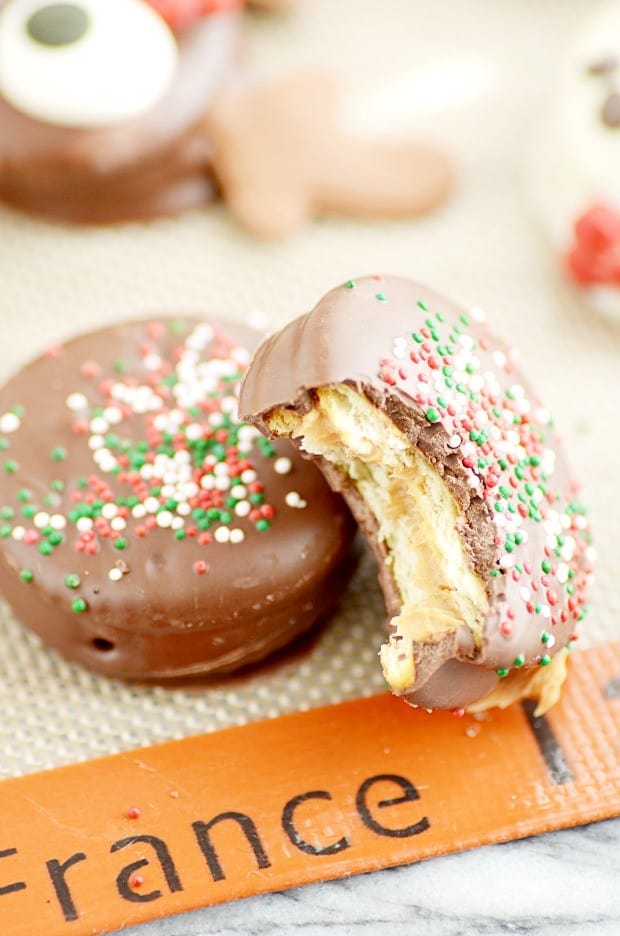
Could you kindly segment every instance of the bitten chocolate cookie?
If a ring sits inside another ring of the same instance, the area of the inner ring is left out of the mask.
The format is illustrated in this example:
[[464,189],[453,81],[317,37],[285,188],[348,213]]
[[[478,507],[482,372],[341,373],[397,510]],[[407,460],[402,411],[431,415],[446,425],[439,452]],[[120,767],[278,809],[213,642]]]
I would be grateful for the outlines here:
[[[434,148],[412,143],[390,144],[353,137],[344,128],[336,83],[320,71],[286,76],[264,84],[253,84],[240,60],[239,36],[244,0],[79,0],[57,3],[46,0],[0,0],[0,198],[27,211],[71,222],[104,223],[176,214],[222,194],[241,224],[260,237],[283,237],[317,214],[343,214],[358,217],[406,217],[431,210],[445,198],[453,183],[450,162]],[[254,0],[254,4],[275,9],[292,5],[286,0]]]
[[241,387],[240,412],[270,436],[289,436],[318,463],[334,490],[342,492],[375,552],[390,618],[389,639],[380,652],[383,670],[390,687],[409,702],[429,708],[501,707],[520,697],[536,697],[541,714],[557,700],[566,671],[567,651],[583,613],[592,557],[587,518],[578,500],[549,415],[519,374],[516,351],[491,335],[480,310],[465,311],[421,285],[395,277],[374,276],[350,281],[328,293],[311,312],[293,322],[261,345]]
[[342,498],[331,491],[315,466],[302,459],[288,440],[271,443],[237,419],[237,386],[259,336],[243,326],[212,324],[194,319],[165,319],[118,325],[74,339],[30,363],[0,390],[0,591],[24,623],[64,655],[109,676],[157,680],[233,669],[266,656],[309,628],[335,606],[355,564],[350,548],[356,527]]

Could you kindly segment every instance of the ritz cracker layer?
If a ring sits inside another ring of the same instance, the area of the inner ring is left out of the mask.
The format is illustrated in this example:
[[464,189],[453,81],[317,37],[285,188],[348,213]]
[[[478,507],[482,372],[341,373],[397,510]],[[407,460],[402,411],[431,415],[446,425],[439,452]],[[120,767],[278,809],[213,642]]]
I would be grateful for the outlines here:
[[236,417],[239,380],[261,335],[241,325],[225,325],[189,318],[136,321],[79,336],[28,364],[0,390],[0,591],[24,623],[67,657],[108,676],[159,680],[230,670],[265,657],[305,631],[335,606],[355,565],[355,525],[344,502],[331,491],[318,470],[284,440],[273,444]]
[[451,709],[504,706],[521,697],[535,697],[541,714],[557,701],[566,673],[567,654],[581,620],[594,558],[588,522],[556,437],[551,418],[518,372],[516,350],[492,336],[481,309],[464,310],[418,283],[388,275],[351,280],[330,292],[310,311],[261,344],[245,377],[240,394],[240,414],[270,437],[287,436],[318,463],[333,488],[343,494],[375,553],[390,619],[388,640],[381,650],[382,669],[392,690],[416,706]]

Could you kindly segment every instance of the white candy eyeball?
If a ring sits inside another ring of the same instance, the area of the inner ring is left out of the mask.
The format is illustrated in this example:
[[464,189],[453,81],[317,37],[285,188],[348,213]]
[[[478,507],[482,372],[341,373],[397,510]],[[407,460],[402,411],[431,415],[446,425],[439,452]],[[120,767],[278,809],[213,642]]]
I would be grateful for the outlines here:
[[75,0],[59,3],[48,0],[11,0],[0,10],[0,94],[16,109],[40,121],[67,127],[90,128],[113,126],[146,113],[157,103],[173,81],[178,61],[178,48],[174,36],[162,18],[144,0]]

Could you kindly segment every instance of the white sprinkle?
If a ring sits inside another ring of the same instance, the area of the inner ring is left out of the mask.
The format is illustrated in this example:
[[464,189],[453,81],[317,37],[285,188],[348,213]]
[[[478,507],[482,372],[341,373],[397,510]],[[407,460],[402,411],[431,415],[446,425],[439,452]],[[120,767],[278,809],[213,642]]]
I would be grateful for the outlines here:
[[144,506],[147,512],[151,514],[156,513],[160,506],[159,502],[157,498],[151,496],[146,498],[144,502]]
[[132,509],[132,516],[137,519],[141,519],[145,517],[147,512],[145,506],[142,504],[136,504]]
[[110,580],[116,582],[122,580],[123,574],[121,570],[117,568],[114,568],[109,571],[108,576]]
[[448,447],[452,449],[458,448],[462,444],[462,439],[460,435],[455,433],[455,434],[451,435],[447,443]]
[[48,526],[50,522],[50,517],[48,513],[44,512],[38,512],[34,517],[33,521],[34,525],[38,528],[42,528]]
[[209,424],[213,427],[217,427],[221,426],[224,422],[224,416],[220,413],[216,413],[209,414],[208,418]]
[[553,648],[556,642],[556,639],[554,635],[550,634],[546,642],[546,647],[549,649]]
[[300,494],[296,491],[291,491],[286,494],[285,499],[286,504],[291,508],[302,509],[307,506],[307,502],[301,498]]
[[147,354],[144,359],[144,365],[146,369],[152,371],[157,370],[161,366],[162,360],[160,356],[154,353],[152,354]]
[[93,520],[88,517],[82,517],[77,520],[76,527],[79,532],[86,532],[91,530],[93,526]]
[[103,505],[101,514],[105,519],[110,520],[117,516],[118,509],[116,505],[112,503],[107,503]]
[[472,307],[470,311],[471,318],[475,321],[479,323],[484,323],[486,320],[486,314],[482,308],[476,307]]
[[121,422],[123,417],[121,410],[117,407],[107,407],[104,411],[104,417],[109,424],[117,424]]
[[215,478],[212,474],[207,474],[202,477],[200,484],[201,488],[205,490],[211,490],[215,485]]
[[72,411],[79,411],[85,409],[88,405],[88,401],[85,395],[78,392],[74,392],[69,395],[66,400],[67,408]]
[[569,566],[565,563],[560,563],[557,569],[556,574],[557,579],[560,584],[564,584],[568,580]]
[[20,427],[21,421],[19,417],[15,413],[7,412],[0,419],[0,432],[7,434],[14,432]]
[[66,528],[67,523],[66,516],[59,514],[55,514],[50,517],[49,525],[55,530],[62,530]]
[[281,457],[276,459],[274,463],[274,470],[277,474],[281,475],[285,475],[291,472],[292,466],[292,461],[287,457]]
[[173,519],[173,515],[170,511],[166,510],[161,510],[157,515],[157,525],[162,528],[166,528],[171,526]]
[[214,536],[215,540],[220,543],[225,543],[229,541],[231,532],[229,528],[225,526],[222,526],[215,530]]
[[230,542],[235,543],[239,543],[243,541],[245,537],[244,531],[238,528],[236,528],[230,531]]
[[126,522],[124,518],[120,517],[115,517],[111,522],[110,526],[113,530],[118,531],[123,531],[126,527]]
[[13,529],[11,534],[13,539],[18,541],[22,540],[25,534],[25,528],[22,526],[18,526]]
[[525,603],[529,601],[531,596],[531,592],[529,588],[528,588],[524,586],[520,588],[520,595],[522,599]]
[[228,465],[224,462],[218,462],[214,467],[214,474],[217,476],[228,475],[229,471]]
[[204,434],[203,426],[198,423],[191,423],[186,427],[185,432],[186,438],[191,441],[195,441],[201,439]]
[[89,448],[93,451],[99,449],[105,445],[105,439],[100,435],[91,435],[88,442]]
[[230,480],[228,477],[220,476],[215,479],[215,485],[216,489],[221,491],[228,490],[230,486]]
[[185,522],[181,516],[177,516],[172,519],[171,526],[172,530],[177,530],[181,529],[185,526]]
[[235,505],[234,510],[237,516],[241,517],[245,517],[249,514],[251,510],[251,506],[249,502],[244,499]]
[[179,516],[184,517],[190,515],[192,509],[189,503],[185,502],[182,502],[177,505],[176,511]]
[[549,619],[551,615],[550,607],[548,605],[544,604],[543,604],[541,608],[541,614],[545,619]]
[[499,558],[499,563],[500,567],[505,569],[510,568],[514,565],[514,559],[512,555],[508,554],[504,554]]
[[100,435],[108,431],[109,427],[108,421],[102,417],[94,417],[90,422],[90,429],[92,433],[96,435]]
[[256,472],[250,469],[245,469],[247,470],[243,471],[240,477],[242,482],[245,484],[249,484],[255,481],[257,477]]

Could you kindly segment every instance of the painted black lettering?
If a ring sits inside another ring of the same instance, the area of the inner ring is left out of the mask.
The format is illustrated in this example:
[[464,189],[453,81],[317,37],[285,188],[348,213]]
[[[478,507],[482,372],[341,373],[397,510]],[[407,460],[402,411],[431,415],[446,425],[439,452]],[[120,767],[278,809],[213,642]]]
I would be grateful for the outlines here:
[[364,781],[360,787],[356,799],[356,805],[358,813],[363,823],[376,834],[391,837],[407,837],[419,834],[427,830],[431,826],[428,818],[424,817],[415,823],[402,828],[394,829],[382,825],[372,814],[367,802],[367,794],[375,784],[388,782],[396,784],[402,791],[404,795],[379,801],[376,808],[381,809],[418,800],[420,795],[415,787],[408,779],[398,775],[385,774],[371,777]]
[[547,770],[552,781],[556,784],[564,784],[572,781],[573,775],[560,745],[556,738],[546,717],[533,715],[537,705],[535,700],[524,700],[521,705],[545,762]]
[[217,824],[223,821],[230,820],[234,821],[239,825],[252,849],[259,869],[264,869],[270,867],[271,863],[261,842],[256,826],[249,816],[235,811],[220,813],[207,823],[198,820],[192,824],[199,846],[205,858],[214,882],[225,880],[225,874],[215,848],[209,834],[211,829]]
[[310,843],[303,839],[294,824],[294,817],[295,811],[300,804],[310,799],[332,800],[332,796],[326,791],[311,791],[294,797],[285,804],[282,816],[282,826],[290,841],[301,851],[308,854],[319,856],[323,856],[336,854],[349,847],[350,843],[346,837],[342,837],[331,845],[319,846]]
[[[26,883],[20,881],[8,885],[0,886],[0,896],[12,893],[26,889]],[[4,850],[0,850],[0,859],[17,854],[17,848],[11,848]]]
[[45,862],[58,900],[64,915],[66,921],[69,922],[78,919],[78,913],[69,888],[66,881],[65,876],[69,868],[78,863],[85,860],[87,856],[83,853],[76,853],[62,863],[55,859]]
[[[119,840],[112,845],[110,851],[113,853],[139,843],[149,844],[153,848],[161,866],[167,885],[171,893],[183,890],[176,868],[167,845],[163,840],[155,836],[147,835],[138,835]],[[148,902],[159,898],[163,895],[159,889],[146,893],[141,893],[131,888],[130,881],[132,876],[141,868],[151,863],[147,858],[142,858],[124,867],[118,875],[116,880],[118,891],[122,898],[132,902]]]

